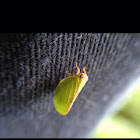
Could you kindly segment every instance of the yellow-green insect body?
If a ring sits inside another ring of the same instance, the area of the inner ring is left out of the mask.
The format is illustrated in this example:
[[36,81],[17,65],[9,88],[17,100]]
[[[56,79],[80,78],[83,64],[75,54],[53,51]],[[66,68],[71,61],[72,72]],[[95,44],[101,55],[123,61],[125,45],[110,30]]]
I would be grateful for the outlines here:
[[62,115],[66,115],[68,113],[77,97],[80,92],[88,80],[88,77],[85,70],[85,66],[83,69],[84,73],[80,73],[80,69],[78,67],[76,62],[76,65],[77,71],[76,75],[69,73],[66,71],[67,74],[72,76],[69,76],[61,80],[56,89],[56,91],[55,91],[53,100],[54,106],[57,112],[61,114]]

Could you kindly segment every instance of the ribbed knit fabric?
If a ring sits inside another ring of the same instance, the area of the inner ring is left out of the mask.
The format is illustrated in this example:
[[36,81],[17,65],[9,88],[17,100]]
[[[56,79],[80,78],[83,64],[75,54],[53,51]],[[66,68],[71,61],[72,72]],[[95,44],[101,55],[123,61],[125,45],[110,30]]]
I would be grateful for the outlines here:
[[[127,33],[31,33],[27,34],[18,33],[16,34],[0,34],[0,137],[45,138],[53,137],[54,138],[58,138],[73,137],[71,138],[89,137],[91,133],[103,117],[106,114],[114,111],[126,96],[124,91],[130,83],[140,75],[140,34]],[[57,113],[53,105],[53,98],[54,92],[60,80],[68,76],[65,72],[66,70],[70,73],[76,73],[75,61],[82,70],[85,65],[87,74],[89,78],[88,82],[80,93],[67,116],[63,116]]]

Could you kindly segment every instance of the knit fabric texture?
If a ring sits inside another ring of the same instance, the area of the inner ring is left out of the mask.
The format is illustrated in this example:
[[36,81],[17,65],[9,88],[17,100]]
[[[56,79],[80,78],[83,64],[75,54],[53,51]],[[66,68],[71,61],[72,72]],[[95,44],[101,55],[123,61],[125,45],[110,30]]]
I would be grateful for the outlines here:
[[[124,91],[130,84],[133,81],[140,75],[140,34],[134,33],[26,33],[22,33],[10,34],[6,33],[4,34],[0,34],[0,107],[0,138],[50,138],[75,138],[90,137],[91,132],[95,129],[97,125],[105,115],[117,110],[118,106],[123,102],[127,95]],[[65,116],[60,115],[55,109],[53,103],[53,96],[56,88],[60,80],[68,76],[65,71],[75,74],[77,70],[75,66],[76,61],[81,71],[85,67],[89,79],[88,81],[78,96],[69,113]]]

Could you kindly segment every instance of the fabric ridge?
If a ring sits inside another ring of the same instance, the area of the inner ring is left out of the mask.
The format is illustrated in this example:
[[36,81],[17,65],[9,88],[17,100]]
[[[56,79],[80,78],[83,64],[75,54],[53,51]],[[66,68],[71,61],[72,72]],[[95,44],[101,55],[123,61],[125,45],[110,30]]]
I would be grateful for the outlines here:
[[[95,129],[97,125],[106,113],[110,112],[107,110],[115,110],[120,103],[119,101],[124,95],[124,91],[131,82],[136,79],[136,77],[140,76],[140,33],[26,33],[12,33],[10,34],[6,33],[4,34],[0,34],[0,110],[0,138],[77,138],[89,137],[92,130]],[[65,72],[66,70],[70,73],[76,73],[75,61],[77,63],[81,71],[85,66],[89,80],[78,96],[73,106],[70,111],[65,117],[57,113],[53,105],[53,96],[59,81],[68,76]],[[113,105],[113,101],[116,105],[114,109]]]

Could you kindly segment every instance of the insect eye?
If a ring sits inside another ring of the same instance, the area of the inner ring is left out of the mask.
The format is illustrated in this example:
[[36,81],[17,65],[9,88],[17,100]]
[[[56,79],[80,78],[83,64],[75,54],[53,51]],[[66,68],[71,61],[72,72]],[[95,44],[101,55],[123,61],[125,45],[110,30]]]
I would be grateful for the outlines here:
[[80,78],[83,78],[85,76],[82,74],[81,73]]

